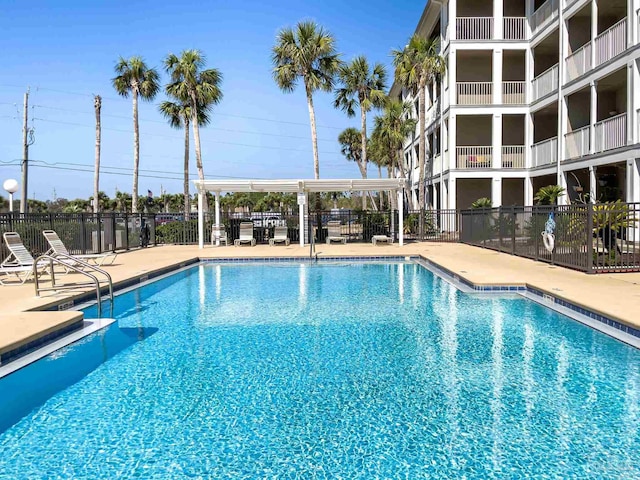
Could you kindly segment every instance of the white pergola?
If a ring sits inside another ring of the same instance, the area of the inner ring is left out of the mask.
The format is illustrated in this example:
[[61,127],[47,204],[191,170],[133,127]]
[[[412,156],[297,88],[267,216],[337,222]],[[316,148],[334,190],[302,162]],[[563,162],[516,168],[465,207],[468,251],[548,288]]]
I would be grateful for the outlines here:
[[[215,224],[220,225],[220,193],[225,192],[298,193],[299,218],[301,229],[304,224],[305,208],[308,192],[382,191],[396,191],[398,198],[398,204],[402,209],[403,201],[403,194],[406,184],[406,180],[402,178],[386,179],[316,179],[299,180],[293,179],[271,180],[194,180],[198,195],[198,231],[199,247],[204,249],[204,216],[203,205],[206,192],[211,192],[215,194]],[[399,215],[398,229],[399,233],[399,245],[403,246],[403,215]],[[304,246],[304,235],[300,234],[300,246]]]

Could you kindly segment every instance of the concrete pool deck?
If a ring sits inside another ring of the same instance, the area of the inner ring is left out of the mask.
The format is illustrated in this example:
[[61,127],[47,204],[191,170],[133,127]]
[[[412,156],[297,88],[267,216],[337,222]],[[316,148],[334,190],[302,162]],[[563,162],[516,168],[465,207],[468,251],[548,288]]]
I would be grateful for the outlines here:
[[[640,328],[640,273],[604,274],[592,275],[463,244],[423,242],[407,244],[401,247],[397,244],[373,246],[369,244],[330,245],[320,244],[316,246],[317,257],[388,256],[421,256],[477,286],[507,285],[532,287],[635,328]],[[104,268],[112,276],[115,288],[122,287],[156,272],[179,267],[184,264],[202,259],[213,258],[309,257],[309,246],[303,247],[297,246],[215,247],[179,246],[172,245],[152,247],[120,254],[113,265]],[[16,336],[15,322],[23,323],[36,318],[32,311],[58,309],[57,305],[86,294],[87,290],[81,291],[45,292],[42,297],[35,297],[33,281],[20,286],[0,286],[0,345],[6,344],[9,337],[14,342],[21,342]],[[59,316],[60,328],[68,327],[69,314]],[[66,282],[79,281],[76,273],[60,278]],[[41,336],[50,335],[52,326],[49,322],[41,331]],[[24,329],[32,339],[34,334],[32,327]]]

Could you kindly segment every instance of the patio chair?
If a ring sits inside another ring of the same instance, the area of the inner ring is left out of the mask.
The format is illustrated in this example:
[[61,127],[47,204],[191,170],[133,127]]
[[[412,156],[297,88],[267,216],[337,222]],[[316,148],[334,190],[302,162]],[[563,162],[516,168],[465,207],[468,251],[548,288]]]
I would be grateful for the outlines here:
[[[3,277],[0,277],[0,285],[21,285],[31,278],[33,273],[33,266],[23,265],[25,266],[19,265],[14,266],[8,265],[0,265],[0,274],[5,277],[3,282]],[[13,276],[14,274],[18,282],[6,282],[7,278]]]
[[326,243],[329,244],[333,241],[337,241],[346,244],[346,240],[347,240],[346,236],[342,236],[341,225],[340,221],[328,221],[327,224],[327,228],[328,234],[326,238]]
[[256,246],[256,239],[254,238],[253,231],[254,226],[252,222],[240,222],[240,233],[239,238],[234,241],[234,246],[239,246],[243,243],[248,243],[252,246]]
[[290,240],[288,237],[288,228],[285,226],[276,226],[274,232],[273,238],[269,239],[269,245],[272,246],[278,243],[283,243],[287,246],[290,245]]
[[[0,273],[7,276],[16,275],[21,285],[32,277],[35,260],[31,254],[26,248],[23,243],[20,236],[17,232],[5,232],[3,236],[6,246],[10,253],[8,257],[0,264]],[[48,262],[41,262],[42,267],[45,268]],[[0,280],[0,284],[6,285],[8,284]]]
[[224,225],[219,225],[213,224],[212,226],[211,241],[211,245],[214,246],[217,239],[220,243],[224,243],[228,247],[228,238],[225,227]]
[[79,260],[83,262],[93,263],[97,266],[112,265],[118,255],[114,252],[110,252],[98,254],[88,254],[74,255],[70,254],[56,232],[52,230],[44,230],[43,234],[48,243],[50,248],[46,253],[53,256],[60,255],[65,258],[65,262],[69,261],[68,256]]

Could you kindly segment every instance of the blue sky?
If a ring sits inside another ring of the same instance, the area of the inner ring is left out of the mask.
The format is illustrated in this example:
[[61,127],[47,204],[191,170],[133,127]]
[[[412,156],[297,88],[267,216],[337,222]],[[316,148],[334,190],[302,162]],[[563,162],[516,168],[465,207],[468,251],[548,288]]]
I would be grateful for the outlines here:
[[[30,149],[29,197],[44,200],[56,197],[86,198],[92,194],[94,151],[94,118],[92,93],[103,96],[102,165],[121,175],[101,173],[101,189],[112,197],[117,189],[130,192],[133,161],[131,101],[118,97],[112,87],[113,68],[118,56],[141,55],[160,71],[165,55],[196,47],[206,54],[208,66],[217,68],[224,74],[222,103],[214,110],[212,124],[201,131],[204,169],[206,177],[279,178],[313,178],[313,171],[308,111],[302,90],[284,95],[272,80],[270,54],[277,30],[303,19],[313,19],[333,33],[345,61],[361,54],[390,66],[390,49],[401,47],[414,30],[425,4],[424,0],[278,1],[222,1],[72,0],[44,1],[5,0],[0,18],[3,66],[0,70],[0,180],[21,177],[18,161],[22,154],[21,114],[24,90],[31,86],[29,114],[35,131],[35,143]],[[140,108],[141,153],[139,190],[181,192],[183,131],[171,129],[157,111],[157,104],[165,98],[163,94]],[[342,129],[360,124],[332,106],[332,95],[318,93],[315,98],[319,144],[321,177],[348,178],[360,176],[356,166],[341,157],[336,139]],[[197,173],[193,153],[191,173]]]

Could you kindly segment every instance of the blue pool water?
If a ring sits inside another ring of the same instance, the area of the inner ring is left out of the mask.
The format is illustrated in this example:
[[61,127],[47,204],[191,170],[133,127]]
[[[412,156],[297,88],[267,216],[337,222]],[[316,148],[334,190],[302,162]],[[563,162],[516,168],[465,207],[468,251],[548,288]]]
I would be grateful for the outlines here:
[[342,265],[202,265],[118,297],[116,304],[117,323],[0,381],[0,478],[21,479],[52,478],[95,479],[134,478],[304,478],[443,478],[640,478],[640,352],[523,298],[475,296],[462,293],[416,264],[376,264]]

